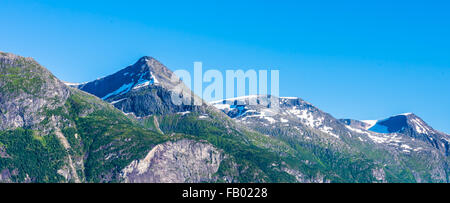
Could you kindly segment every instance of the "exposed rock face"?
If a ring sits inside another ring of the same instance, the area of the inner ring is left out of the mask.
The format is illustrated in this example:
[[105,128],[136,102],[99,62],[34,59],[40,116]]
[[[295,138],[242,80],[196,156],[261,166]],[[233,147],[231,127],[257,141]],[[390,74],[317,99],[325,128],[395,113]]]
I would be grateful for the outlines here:
[[9,158],[10,157],[6,152],[5,146],[0,146],[0,158]]
[[372,170],[372,173],[375,179],[380,182],[384,183],[387,182],[386,179],[386,174],[384,170],[385,169],[380,168],[376,168]]
[[11,174],[9,170],[8,169],[4,169],[0,171],[0,183],[6,183],[11,182]]
[[[320,145],[326,143],[331,145],[326,150],[334,150],[336,154],[345,151],[358,154],[365,153],[369,157],[375,156],[373,166],[365,177],[372,176],[370,181],[381,182],[388,182],[387,173],[383,167],[385,163],[379,164],[380,158],[374,153],[384,151],[388,154],[387,163],[402,167],[405,165],[411,172],[416,182],[448,182],[448,158],[450,137],[433,129],[421,119],[413,114],[405,114],[396,116],[380,121],[360,121],[349,119],[342,119],[338,120],[307,102],[297,98],[275,98],[279,106],[275,107],[271,106],[274,98],[267,99],[272,96],[258,95],[238,98],[232,98],[211,103],[216,107],[235,120],[261,133],[274,136],[292,142],[298,142],[308,149],[313,143],[320,143],[310,149],[316,151]],[[299,182],[308,181],[304,176],[292,170],[284,171],[296,177]],[[367,147],[365,151],[357,151],[363,147]],[[385,129],[386,131],[375,131],[374,129]],[[355,164],[359,167],[365,165]]]
[[108,101],[115,101],[114,97],[138,88],[150,85],[158,85],[168,89],[173,89],[182,82],[177,78],[174,78],[173,72],[171,71],[154,58],[145,56],[140,59],[135,63],[115,73],[91,82],[80,84],[70,85],[90,93]]
[[[238,122],[252,128],[261,133],[270,135],[296,137],[308,134],[306,130],[313,130],[317,133],[323,134],[322,139],[333,143],[338,142],[340,138],[348,136],[349,131],[343,124],[333,117],[317,108],[311,104],[299,98],[277,98],[272,96],[260,95],[253,95],[248,97],[232,98],[210,103]],[[308,140],[312,137],[303,136]]]
[[419,117],[414,114],[410,113],[405,115],[397,116],[400,117],[405,117],[406,125],[401,128],[399,132],[408,136],[415,139],[420,140],[439,150],[447,156],[450,156],[450,136],[444,133],[438,131],[434,129],[425,122]]
[[117,98],[119,102],[113,102],[114,106],[119,109],[126,113],[132,113],[138,117],[143,117],[151,115],[164,115],[177,113],[182,112],[191,112],[206,113],[206,105],[201,106],[180,104],[180,105],[172,103],[172,99],[171,92],[164,88],[160,86],[148,86],[128,93],[121,96]]
[[[53,111],[60,107],[63,107],[71,93],[68,87],[43,67],[31,58],[27,58],[7,53],[0,53],[0,131],[13,130],[19,128],[31,129],[41,132],[36,134],[37,139],[43,139],[51,132],[57,130],[58,138],[62,141],[66,141],[61,143],[68,150],[70,146],[65,137],[57,127],[64,125],[65,119],[58,116],[49,116],[47,112]],[[14,158],[6,153],[6,147],[0,146],[0,158]],[[16,170],[13,174],[4,169],[2,177],[4,178],[18,173]],[[75,169],[73,169],[70,174],[76,178],[75,182],[79,182]],[[72,158],[67,153],[69,162]],[[65,177],[67,181],[74,179]],[[73,163],[66,163],[73,167]],[[47,118],[47,122],[44,123]]]
[[[141,57],[136,63],[121,70],[111,75],[87,83],[75,85],[70,85],[92,94],[112,104],[117,108],[126,113],[132,113],[138,117],[143,117],[151,115],[162,115],[188,111],[193,112],[205,113],[206,109],[206,105],[202,100],[195,96],[189,88],[171,71],[158,61],[151,57]],[[193,105],[193,99],[195,97],[204,105]],[[173,102],[172,95],[180,97],[180,101]]]
[[287,173],[295,177],[298,183],[329,183],[331,182],[324,177],[324,176],[319,173],[312,177],[308,177],[303,174],[300,172],[299,171],[287,168],[283,168],[282,170]]
[[353,128],[363,130],[367,130],[368,133],[377,133],[382,135],[393,136],[397,134],[411,138],[415,142],[420,142],[421,144],[425,144],[438,150],[446,156],[450,156],[450,136],[444,133],[438,131],[434,129],[430,126],[418,116],[412,113],[408,113],[404,114],[396,115],[382,120],[360,121],[353,120],[349,119],[341,119],[340,121]]
[[45,119],[45,115],[41,114],[44,108],[53,109],[63,105],[69,95],[69,91],[67,87],[49,72],[48,70],[41,66],[31,58],[20,57],[12,54],[0,53],[0,130],[13,129],[19,127],[34,127]]
[[220,164],[224,158],[224,155],[210,144],[197,142],[190,140],[184,139],[174,142],[168,142],[158,145],[152,149],[144,159],[134,161],[124,169],[122,171],[122,176],[125,181],[129,183],[183,183],[188,182],[192,183],[199,182],[210,182],[215,180],[214,174],[218,171]]
[[[303,100],[296,98],[278,98],[267,103],[258,98],[258,105],[250,105],[239,99],[230,99],[213,104],[222,112],[210,105],[193,106],[172,104],[171,92],[180,90],[175,87],[182,83],[179,79],[171,80],[173,73],[151,57],[143,57],[135,64],[110,76],[76,86],[99,97],[103,100],[73,88],[68,88],[34,60],[0,52],[0,168],[0,182],[161,182],[380,182],[449,182],[448,153],[448,136],[434,130],[420,119],[411,114],[401,116],[378,124],[387,127],[388,133],[369,131],[371,124],[352,120],[340,121]],[[181,91],[187,94],[193,94],[186,86],[181,85]],[[126,113],[132,113],[141,118],[136,119]]]

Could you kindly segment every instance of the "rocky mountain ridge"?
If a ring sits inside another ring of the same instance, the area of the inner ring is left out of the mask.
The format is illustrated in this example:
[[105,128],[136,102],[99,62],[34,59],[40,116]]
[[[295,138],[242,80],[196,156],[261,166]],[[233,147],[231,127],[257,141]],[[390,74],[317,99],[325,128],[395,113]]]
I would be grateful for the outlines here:
[[[202,101],[202,105],[174,104],[171,97],[173,93],[182,93],[190,99],[196,97],[169,69],[153,58],[144,56],[134,64],[109,76],[83,84],[64,84],[32,59],[0,52],[0,167],[0,182],[449,182],[448,155],[444,140],[449,137],[433,129],[415,115],[405,115],[406,122],[398,122],[399,118],[374,122],[360,121],[348,119],[340,120],[299,98],[276,98],[269,95],[244,97],[208,103]],[[384,126],[389,132],[379,132],[377,125]],[[251,98],[257,103],[248,105]]]

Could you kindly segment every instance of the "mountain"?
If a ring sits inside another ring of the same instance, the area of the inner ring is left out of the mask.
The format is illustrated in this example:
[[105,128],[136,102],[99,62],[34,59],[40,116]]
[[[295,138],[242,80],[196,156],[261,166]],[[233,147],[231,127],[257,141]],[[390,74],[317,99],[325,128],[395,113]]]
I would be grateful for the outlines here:
[[[107,95],[123,86],[131,86],[127,90],[116,96],[109,97],[104,99],[112,104],[117,108],[134,117],[150,129],[155,129],[165,134],[179,133],[193,135],[209,142],[218,148],[223,150],[228,154],[240,165],[246,165],[250,163],[255,166],[256,174],[266,174],[258,178],[262,182],[268,181],[321,182],[363,182],[384,181],[380,178],[375,178],[374,173],[381,169],[375,164],[369,165],[360,163],[367,160],[351,161],[350,153],[345,152],[352,150],[349,146],[340,144],[342,143],[337,137],[348,130],[340,122],[334,119],[331,123],[317,124],[312,120],[309,124],[319,126],[319,130],[304,126],[297,126],[289,131],[292,133],[291,139],[295,140],[299,134],[298,130],[307,132],[314,131],[318,136],[313,138],[325,141],[317,145],[311,146],[307,140],[301,145],[297,142],[290,142],[279,138],[285,135],[271,136],[247,123],[241,123],[234,118],[245,112],[227,112],[227,115],[214,106],[203,101],[201,106],[184,105],[180,106],[173,104],[170,96],[173,91],[174,83],[178,84],[182,81],[170,80],[169,84],[161,81],[158,71],[164,70],[164,77],[169,78],[174,74],[160,63],[149,57],[143,57],[133,65],[111,75],[79,86],[79,88],[100,97]],[[158,82],[139,88],[132,88],[137,85],[135,75],[150,72]],[[285,104],[293,107],[300,103],[314,107],[306,102],[293,100]],[[232,180],[240,182],[254,181],[256,177],[250,178],[241,174],[241,180]],[[332,144],[337,147],[333,155],[324,143]],[[316,109],[315,114],[332,119],[328,114]],[[265,125],[274,126],[270,117],[265,115],[262,120],[270,123]],[[297,122],[298,115],[287,119],[292,122]],[[96,85],[96,91],[92,90],[86,87]],[[133,102],[133,108],[128,108],[127,102]],[[329,138],[327,132],[332,132],[334,137]],[[115,86],[107,90],[101,88],[109,86]],[[113,84],[117,81],[125,81],[117,84]],[[276,129],[271,135],[277,134]],[[333,169],[340,166],[339,170]],[[131,72],[135,74],[123,74]],[[355,171],[350,171],[351,167]]]
[[[132,113],[138,117],[143,117],[155,114],[162,114],[193,111],[205,111],[205,106],[187,105],[191,103],[194,96],[190,89],[168,69],[158,61],[151,57],[141,57],[136,63],[121,70],[111,75],[89,82],[72,86],[96,96],[112,104],[117,108],[126,113]],[[183,102],[182,105],[176,105],[171,102],[172,94],[174,92],[183,94],[185,100],[189,100],[189,102]]]
[[31,58],[26,58],[6,53],[0,53],[0,106],[1,110],[0,129],[0,182],[114,182],[121,181],[121,169],[134,160],[142,158],[151,148],[169,139],[162,134],[144,129],[112,106],[93,96],[66,86],[46,69]]
[[[295,151],[286,144],[238,125],[221,112],[206,103],[200,106],[172,107],[171,101],[163,94],[180,89],[170,90],[171,84],[158,77],[157,82],[132,89],[119,96],[127,96],[127,101],[136,98],[136,103],[145,106],[130,110],[143,109],[148,104],[140,102],[138,93],[161,100],[158,107],[141,113],[126,113],[95,96],[67,86],[32,59],[5,53],[0,53],[1,83],[0,96],[1,117],[0,142],[0,182],[322,182],[329,181],[322,169],[297,156]],[[115,101],[113,96],[104,99]],[[155,71],[154,76],[163,74]]]
[[373,126],[374,126],[377,121],[375,120],[370,120],[362,121],[351,119],[339,119],[339,121],[340,121],[344,124],[354,128],[367,130]]
[[449,148],[450,136],[444,133],[438,131],[434,129],[419,117],[412,113],[407,113],[405,114],[395,115],[383,120],[367,121],[362,121],[360,122],[367,124],[359,127],[373,132],[385,134],[389,134],[396,133],[405,135],[412,138],[423,142],[439,150],[447,156],[449,156]]
[[[84,84],[95,84],[108,83],[116,80],[107,81],[107,78],[122,77],[126,82],[118,84],[114,88],[105,91],[99,86],[99,92],[103,90],[106,95],[125,85],[132,87],[118,96],[104,99],[126,113],[133,115],[144,124],[152,122],[152,126],[158,126],[159,131],[167,134],[174,133],[192,134],[204,138],[217,147],[223,149],[237,157],[244,153],[238,150],[229,149],[228,142],[234,142],[236,138],[250,140],[266,150],[277,155],[290,154],[291,158],[301,158],[300,162],[304,163],[315,172],[307,171],[296,163],[290,166],[277,169],[294,176],[300,182],[315,181],[324,182],[367,182],[436,181],[447,181],[447,162],[438,154],[426,163],[436,161],[429,166],[418,166],[417,161],[411,162],[408,156],[418,156],[417,160],[425,160],[422,152],[409,150],[410,145],[415,146],[411,139],[406,137],[387,138],[382,134],[360,129],[369,126],[364,122],[359,122],[360,127],[352,127],[298,98],[274,98],[270,96],[250,96],[214,102],[210,105],[204,104],[200,107],[185,105],[181,108],[177,105],[173,106],[170,97],[174,84],[154,83],[138,88],[131,88],[140,84],[127,85],[131,81],[137,81],[129,77],[136,74],[124,74],[134,69],[144,73],[148,72],[152,73],[150,77],[160,81],[156,69],[164,70],[166,79],[173,76],[170,70],[150,57],[144,57],[135,64],[107,77]],[[133,100],[133,108],[129,108],[121,102],[126,103]],[[255,98],[257,105],[249,105],[247,101]],[[216,140],[223,139],[224,135],[231,136],[226,142]],[[380,160],[391,163],[387,168]],[[91,91],[82,86],[79,86],[81,90]],[[151,108],[155,104],[164,108]],[[430,175],[428,171],[436,171],[436,174]],[[270,105],[272,101],[277,102],[275,106]],[[425,178],[421,176],[432,176],[432,178]],[[147,112],[148,107],[153,110]],[[209,130],[212,125],[215,129]],[[262,171],[267,173],[267,168]],[[99,97],[104,96],[96,93]],[[354,157],[358,157],[355,162]],[[391,145],[395,142],[396,146]]]
[[[232,119],[261,133],[275,137],[294,146],[301,146],[312,151],[321,161],[330,165],[336,162],[340,163],[339,168],[353,167],[362,163],[352,163],[345,160],[349,157],[355,157],[366,158],[368,162],[381,163],[385,166],[382,170],[373,170],[373,174],[378,174],[379,181],[389,181],[388,174],[400,171],[416,181],[421,182],[448,182],[448,152],[427,141],[440,139],[444,143],[448,135],[438,133],[413,114],[400,115],[410,120],[403,122],[408,124],[409,128],[405,127],[401,130],[389,133],[383,133],[372,131],[376,125],[389,124],[389,129],[398,129],[399,119],[395,118],[388,122],[384,121],[377,122],[371,121],[359,121],[351,119],[337,119],[302,99],[293,97],[278,98],[268,95],[255,95],[245,97],[233,98],[210,103],[225,113]],[[317,153],[321,151],[330,151],[333,156],[329,154]],[[403,181],[409,177],[402,177]],[[427,137],[428,139],[417,139]]]
[[[342,123],[335,119],[330,115],[313,106],[313,105],[299,98],[275,98],[269,95],[265,96],[252,95],[251,96],[227,99],[222,101],[217,101],[210,103],[225,112],[230,117],[245,125],[261,124],[269,131],[276,131],[270,134],[280,135],[277,128],[278,127],[286,127],[292,130],[300,131],[301,135],[303,129],[313,129],[329,135],[334,139],[338,139],[348,131]],[[256,105],[248,105],[251,99],[256,100]],[[273,106],[271,102],[276,101],[277,105]],[[281,134],[289,134],[289,132],[282,132]]]
[[[340,120],[299,98],[277,98],[269,95],[244,97],[208,103],[196,96],[169,69],[152,57],[143,57],[134,64],[108,76],[84,84],[63,83],[33,59],[0,52],[0,182],[223,182],[431,182],[449,182],[448,155],[439,141],[435,146],[429,140],[445,140],[449,137],[434,130],[420,119],[408,114],[406,121],[359,121],[348,119]],[[183,94],[183,104],[175,104],[171,97],[175,94]],[[372,128],[377,125],[384,126],[389,132],[377,132]],[[188,102],[193,100],[200,101],[198,106]]]
[[136,119],[128,116],[113,106],[94,96],[65,85],[34,60],[6,53],[0,53],[0,106],[1,112],[0,127],[0,182],[228,182],[238,178],[239,174],[223,170],[224,162],[231,167],[242,167],[254,175],[248,181],[256,182],[260,179],[250,165],[237,165],[230,156],[206,141],[193,136],[175,133],[167,134],[145,127]]
[[[227,174],[227,181],[236,182],[325,182],[326,180],[320,167],[310,166],[312,173],[303,174],[302,168],[307,167],[303,159],[295,156],[295,150],[285,143],[273,138],[263,135],[237,123],[216,108],[201,100],[201,105],[185,104],[179,105],[173,103],[171,95],[180,91],[192,101],[196,96],[178,79],[173,77],[173,73],[159,62],[150,57],[143,57],[134,64],[116,73],[94,81],[74,86],[82,90],[102,98],[138,121],[146,128],[160,132],[167,135],[178,134],[192,135],[198,139],[205,140],[225,152],[227,156],[225,169],[221,170],[217,173]],[[157,81],[142,85],[138,82],[140,78]],[[148,180],[140,179],[139,181],[147,182]],[[120,88],[125,86],[128,88]]]

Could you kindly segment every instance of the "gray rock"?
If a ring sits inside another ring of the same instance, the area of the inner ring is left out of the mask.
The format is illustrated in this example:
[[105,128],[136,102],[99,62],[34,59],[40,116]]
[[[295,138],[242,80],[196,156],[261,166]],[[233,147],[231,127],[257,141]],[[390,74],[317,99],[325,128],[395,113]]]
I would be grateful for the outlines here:
[[0,55],[0,72],[1,76],[0,85],[0,109],[2,109],[2,113],[0,116],[0,130],[12,129],[20,127],[28,128],[41,127],[37,125],[45,119],[44,109],[52,110],[64,105],[65,102],[69,95],[69,91],[67,87],[55,77],[46,69],[31,58],[26,58],[4,53]]
[[214,175],[218,170],[221,162],[224,158],[224,155],[210,144],[185,139],[174,142],[172,141],[158,145],[151,150],[143,160],[136,160],[122,170],[122,177],[126,183],[183,183],[188,182],[192,183],[201,182],[213,182],[215,179]]

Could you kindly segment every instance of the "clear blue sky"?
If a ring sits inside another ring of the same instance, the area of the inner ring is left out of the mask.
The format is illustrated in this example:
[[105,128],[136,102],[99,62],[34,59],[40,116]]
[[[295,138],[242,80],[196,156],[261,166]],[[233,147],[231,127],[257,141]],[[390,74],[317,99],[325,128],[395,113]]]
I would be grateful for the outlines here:
[[338,118],[379,119],[391,115],[406,112],[414,112],[438,130],[450,133],[450,1],[409,1],[373,0],[311,1],[219,1],[124,1],[120,3],[113,1],[42,1],[0,0],[0,50],[33,57],[63,80],[74,82],[89,81],[116,71],[134,62],[140,57],[146,55],[153,56],[172,69],[191,68],[194,61],[202,61],[205,69],[259,69],[274,68],[280,70],[281,96],[299,96]]

